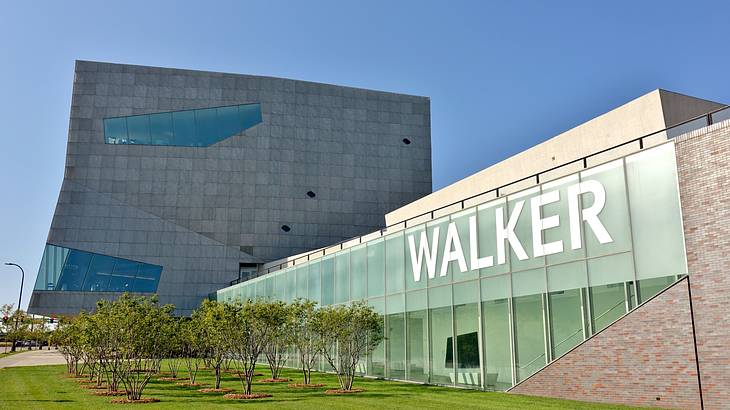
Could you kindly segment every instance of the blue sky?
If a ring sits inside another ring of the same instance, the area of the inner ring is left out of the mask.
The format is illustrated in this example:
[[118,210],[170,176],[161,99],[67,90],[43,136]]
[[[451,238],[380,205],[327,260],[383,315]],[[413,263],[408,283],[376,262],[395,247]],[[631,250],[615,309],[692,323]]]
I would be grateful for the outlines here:
[[[113,2],[48,1],[4,2],[0,22],[0,137],[3,141],[0,160],[0,261],[15,261],[26,268],[23,306],[27,306],[62,180],[74,61],[79,59],[276,76],[429,96],[432,104],[433,189],[447,185],[658,87],[726,103],[730,102],[730,46],[726,43],[730,3],[647,1],[576,2],[436,1],[131,1]],[[0,303],[16,303],[20,276],[13,268],[0,265]]]

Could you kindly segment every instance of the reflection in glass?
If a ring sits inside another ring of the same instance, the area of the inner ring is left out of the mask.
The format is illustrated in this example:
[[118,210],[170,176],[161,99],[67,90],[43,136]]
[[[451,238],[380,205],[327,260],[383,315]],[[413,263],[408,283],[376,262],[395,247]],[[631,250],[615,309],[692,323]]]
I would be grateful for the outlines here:
[[430,321],[429,328],[431,332],[430,343],[431,341],[431,355],[429,361],[431,365],[431,375],[430,382],[438,384],[453,384],[454,380],[454,370],[453,349],[454,348],[452,315],[451,286],[446,286],[428,289]]
[[428,353],[429,349],[428,336],[428,324],[427,297],[425,289],[406,293],[407,313],[406,312],[407,329],[407,344],[408,380],[419,382],[428,382]]

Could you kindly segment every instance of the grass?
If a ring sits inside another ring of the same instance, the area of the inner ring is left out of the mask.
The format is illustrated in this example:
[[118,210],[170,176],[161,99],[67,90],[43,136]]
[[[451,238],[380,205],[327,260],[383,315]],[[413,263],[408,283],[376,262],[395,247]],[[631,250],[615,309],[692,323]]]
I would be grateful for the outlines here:
[[[142,396],[159,398],[159,403],[138,405],[145,409],[176,409],[239,408],[245,406],[252,408],[287,409],[309,409],[336,408],[343,409],[366,408],[393,409],[501,409],[629,409],[627,407],[523,396],[503,393],[477,391],[359,378],[355,382],[354,388],[363,388],[364,392],[346,396],[324,395],[324,389],[337,387],[336,376],[318,373],[313,376],[313,383],[325,383],[327,388],[295,390],[288,388],[286,383],[278,384],[254,383],[253,393],[272,393],[271,398],[248,401],[235,401],[224,399],[222,394],[207,394],[198,392],[197,388],[177,386],[174,382],[157,381],[154,377]],[[87,409],[120,408],[120,404],[110,404],[111,398],[95,396],[71,379],[65,377],[65,366],[36,366],[0,369],[0,408],[25,409]],[[222,386],[241,392],[241,385],[237,376],[226,374],[223,379]],[[210,371],[201,371],[198,381],[210,383],[213,379]],[[283,376],[297,380],[301,377],[295,370],[285,370]],[[260,371],[266,375],[265,368]]]

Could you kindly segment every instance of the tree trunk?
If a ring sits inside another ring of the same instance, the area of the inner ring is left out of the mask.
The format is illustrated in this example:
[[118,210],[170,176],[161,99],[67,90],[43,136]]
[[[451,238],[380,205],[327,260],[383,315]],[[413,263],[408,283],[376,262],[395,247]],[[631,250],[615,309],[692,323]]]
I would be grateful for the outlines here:
[[221,371],[220,364],[218,364],[215,368],[215,377],[216,379],[215,384],[215,388],[218,389],[220,388],[221,376]]

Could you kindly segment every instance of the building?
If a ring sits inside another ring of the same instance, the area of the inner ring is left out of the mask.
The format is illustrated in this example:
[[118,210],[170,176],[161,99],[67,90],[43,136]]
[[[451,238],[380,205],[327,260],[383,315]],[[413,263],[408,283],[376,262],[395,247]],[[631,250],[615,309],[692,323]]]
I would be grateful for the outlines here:
[[730,401],[730,307],[730,227],[730,107],[658,89],[478,173],[386,214],[387,227],[348,241],[264,264],[262,275],[217,291],[216,298],[223,301],[260,297],[289,301],[301,296],[328,305],[364,299],[383,315],[386,340],[360,365],[361,374],[399,380],[592,401],[681,408],[725,408]]
[[80,61],[76,62],[64,179],[28,311],[39,314],[71,314],[92,309],[99,298],[113,298],[124,292],[159,295],[161,303],[174,303],[179,314],[187,314],[211,293],[236,281],[256,275],[261,264],[286,256],[318,248],[383,227],[387,213],[431,192],[430,102],[428,98],[277,78]]

